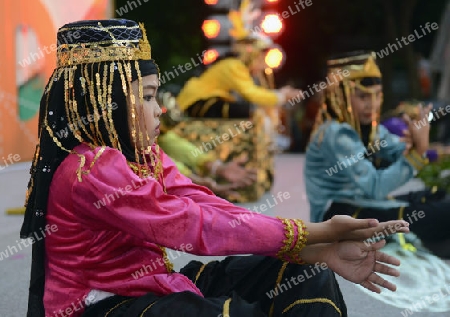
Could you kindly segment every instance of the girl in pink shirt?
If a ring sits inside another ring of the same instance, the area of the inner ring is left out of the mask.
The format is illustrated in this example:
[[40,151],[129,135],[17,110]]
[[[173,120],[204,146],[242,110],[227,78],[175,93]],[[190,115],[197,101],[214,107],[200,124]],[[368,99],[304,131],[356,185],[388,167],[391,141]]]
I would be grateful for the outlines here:
[[[39,133],[40,139],[33,162],[27,196],[26,213],[21,233],[22,239],[46,232],[45,239],[34,240],[28,315],[33,317],[74,316],[282,316],[346,316],[346,308],[333,271],[376,292],[382,287],[395,291],[395,286],[383,279],[378,273],[396,276],[398,272],[386,264],[399,265],[397,260],[378,251],[385,242],[362,243],[381,229],[387,234],[408,230],[406,221],[396,221],[380,224],[375,220],[357,220],[341,215],[323,223],[307,224],[298,219],[279,219],[253,213],[217,197],[209,189],[194,184],[179,172],[172,161],[154,142],[158,135],[161,110],[155,99],[159,83],[159,70],[152,58],[144,27],[132,21],[121,20],[83,21],[63,25],[58,34],[57,66],[47,85],[41,101]],[[205,264],[193,260],[179,272],[175,272],[166,252],[166,247],[199,255],[253,255],[228,257],[224,261]],[[238,226],[229,226],[235,218],[249,217]]]

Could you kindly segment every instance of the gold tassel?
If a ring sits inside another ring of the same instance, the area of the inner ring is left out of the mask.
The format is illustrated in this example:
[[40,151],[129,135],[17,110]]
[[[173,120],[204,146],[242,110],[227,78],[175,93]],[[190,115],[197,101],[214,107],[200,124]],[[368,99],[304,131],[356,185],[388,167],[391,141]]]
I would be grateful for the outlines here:
[[118,135],[113,122],[112,109],[113,105],[112,104],[112,85],[114,78],[114,72],[115,62],[110,63],[110,79],[108,87],[108,95],[107,106],[108,104],[107,114],[109,122],[109,127],[113,136],[113,140],[112,144],[121,151],[122,151],[122,149],[119,141]]
[[[90,74],[89,76],[87,68],[85,70],[86,74],[85,75],[88,85],[89,94],[94,113],[97,113],[100,117],[100,112],[97,106],[97,101],[95,97],[95,81],[93,72],[94,72],[93,65],[91,65]],[[101,144],[105,144],[105,143],[102,136],[100,132],[100,129],[98,123],[101,120],[94,120],[95,130],[95,134]],[[94,144],[97,146],[100,144]]]
[[[140,125],[140,121],[142,120],[137,119],[137,127],[139,135],[139,141],[141,145],[141,154],[143,159],[143,163],[146,167],[147,165],[147,159],[146,155],[147,151],[149,151],[151,157],[151,146],[149,143],[150,138],[148,137],[146,122],[145,117],[143,118],[144,124],[144,130]],[[144,116],[143,108],[143,83],[141,73],[139,68],[139,64],[136,60],[135,63],[135,68],[137,73],[138,79],[138,89],[139,105],[141,112],[141,116]],[[149,144],[147,148],[146,144],[143,138],[143,129],[146,134],[146,138],[147,144]]]
[[[135,149],[135,159],[138,164],[140,162],[139,153],[138,149],[139,147],[137,140],[137,131],[138,133],[136,126],[136,106],[135,95],[134,95],[131,83],[132,79],[131,72],[131,66],[129,62],[125,62],[124,65],[127,82],[128,87],[129,91],[129,99],[131,102],[131,118],[132,124],[131,131],[133,142]],[[138,176],[142,177],[142,174]]]

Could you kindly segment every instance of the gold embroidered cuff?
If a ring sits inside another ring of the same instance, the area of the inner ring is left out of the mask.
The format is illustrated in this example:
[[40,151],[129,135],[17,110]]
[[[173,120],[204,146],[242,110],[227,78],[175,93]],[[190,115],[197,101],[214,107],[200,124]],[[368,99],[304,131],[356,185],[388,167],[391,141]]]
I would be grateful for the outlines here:
[[423,167],[429,163],[429,161],[427,158],[423,158],[422,156],[418,154],[416,150],[412,149],[409,153],[405,155],[406,160],[418,171],[420,171]]
[[[309,234],[305,225],[302,220],[287,219],[279,218],[285,226],[285,235],[287,239],[283,240],[284,245],[277,254],[277,256],[280,260],[298,264],[304,264],[305,262],[300,258],[299,254],[300,252],[306,244],[307,240],[306,236]],[[296,233],[295,234],[294,225],[296,229]]]

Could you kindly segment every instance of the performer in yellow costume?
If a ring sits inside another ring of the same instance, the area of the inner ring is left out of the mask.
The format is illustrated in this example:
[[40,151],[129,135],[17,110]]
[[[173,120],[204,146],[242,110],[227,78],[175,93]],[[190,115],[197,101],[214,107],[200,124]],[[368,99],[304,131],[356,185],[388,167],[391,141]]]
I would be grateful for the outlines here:
[[230,34],[233,38],[232,53],[216,61],[199,77],[191,78],[182,89],[177,99],[178,106],[191,117],[226,118],[247,118],[251,116],[252,108],[258,106],[272,109],[285,104],[287,100],[299,95],[300,91],[289,86],[284,87],[278,90],[267,88],[256,84],[254,78],[260,77],[268,67],[265,62],[265,54],[273,45],[272,39],[251,30],[253,22],[259,13],[253,9],[250,0],[244,0],[241,5],[240,11],[230,11],[229,18],[233,26]]

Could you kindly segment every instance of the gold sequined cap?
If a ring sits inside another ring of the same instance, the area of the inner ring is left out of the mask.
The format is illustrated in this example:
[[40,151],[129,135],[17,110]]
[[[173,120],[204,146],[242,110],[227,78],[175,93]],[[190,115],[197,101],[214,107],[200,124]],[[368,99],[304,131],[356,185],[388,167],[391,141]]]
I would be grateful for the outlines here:
[[122,19],[111,19],[113,20],[93,21],[83,21],[67,24],[60,28],[58,32],[57,67],[62,67],[81,64],[120,60],[124,61],[143,60],[151,60],[151,47],[148,41],[145,30],[142,24],[138,25],[133,21]]

